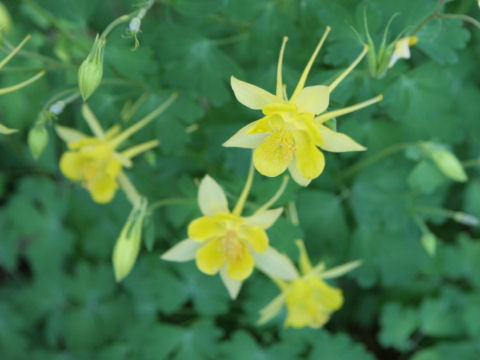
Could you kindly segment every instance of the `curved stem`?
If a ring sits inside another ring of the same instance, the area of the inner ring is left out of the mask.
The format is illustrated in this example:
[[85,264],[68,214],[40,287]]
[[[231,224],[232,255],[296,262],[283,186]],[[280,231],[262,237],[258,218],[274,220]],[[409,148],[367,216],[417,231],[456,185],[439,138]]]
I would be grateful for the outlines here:
[[272,196],[272,198],[254,212],[254,214],[257,214],[267,210],[280,198],[283,193],[284,192],[289,180],[289,175],[285,175],[279,188],[276,193]]
[[415,142],[416,143],[404,143],[396,144],[384,149],[381,151],[364,160],[359,162],[348,168],[342,173],[340,174],[339,179],[343,180],[350,177],[360,170],[373,164],[381,160],[386,157],[391,155],[395,153],[406,149],[411,146],[416,146],[419,144]]
[[252,157],[246,182],[241,194],[234,208],[233,213],[235,215],[240,216],[242,212],[246,200],[249,194],[253,180],[254,171],[253,156]]
[[182,198],[170,198],[168,199],[164,199],[156,202],[150,205],[148,210],[150,212],[159,208],[170,205],[190,204],[194,204],[196,203],[196,199]]
[[437,14],[437,16],[438,18],[455,19],[461,20],[470,23],[478,28],[480,28],[480,22],[473,18],[467,15],[459,14]]

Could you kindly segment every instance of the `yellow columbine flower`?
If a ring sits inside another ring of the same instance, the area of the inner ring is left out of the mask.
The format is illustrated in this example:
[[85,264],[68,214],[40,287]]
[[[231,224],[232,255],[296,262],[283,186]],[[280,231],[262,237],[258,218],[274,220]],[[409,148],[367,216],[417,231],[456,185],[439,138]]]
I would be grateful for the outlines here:
[[249,148],[254,149],[254,163],[257,170],[263,175],[273,177],[282,173],[288,168],[295,181],[301,185],[306,186],[313,179],[321,174],[325,165],[324,155],[317,147],[323,150],[335,152],[360,151],[366,149],[346,135],[332,130],[323,124],[328,120],[354,111],[382,100],[382,95],[359,104],[349,107],[324,113],[328,107],[330,94],[344,78],[348,75],[367,53],[367,46],[352,64],[329,85],[305,86],[308,74],[318,53],[330,30],[329,26],[325,32],[305,68],[297,85],[289,100],[282,79],[282,65],[285,46],[288,39],[284,37],[280,52],[277,70],[277,82],[275,94],[231,76],[231,86],[238,101],[251,109],[262,110],[264,117],[242,128],[226,142],[223,146]]
[[[252,216],[242,217],[241,212],[249,187],[251,183],[251,176],[250,176],[240,199],[233,211],[229,210],[226,196],[220,186],[208,175],[202,179],[199,188],[198,198],[199,206],[203,216],[192,221],[188,227],[188,239],[182,241],[162,255],[162,259],[170,261],[187,261],[195,259],[199,270],[208,275],[213,275],[220,273],[221,278],[232,298],[236,297],[244,280],[252,274],[255,265],[261,270],[270,275],[289,280],[296,278],[297,274],[295,268],[287,258],[279,253],[270,246],[266,230],[275,222],[282,212],[282,208],[269,210],[264,206]],[[253,175],[253,166],[250,171]]]
[[261,310],[261,316],[258,324],[265,323],[280,313],[284,305],[287,307],[287,314],[284,326],[298,328],[308,327],[317,328],[322,327],[329,319],[332,313],[340,308],[343,304],[343,296],[341,290],[333,287],[327,284],[323,279],[336,277],[340,276],[360,265],[360,261],[354,261],[332,269],[325,271],[322,262],[313,269],[304,246],[303,241],[297,239],[297,244],[300,251],[300,268],[303,276],[299,278],[289,282],[273,279],[282,291],[282,293]]
[[390,68],[394,66],[394,65],[398,60],[402,58],[409,59],[410,57],[410,46],[414,45],[418,42],[418,38],[415,36],[408,36],[400,39],[395,42],[395,48],[390,60],[388,67]]
[[173,94],[170,98],[154,111],[138,122],[119,134],[120,128],[116,126],[104,133],[97,119],[85,103],[82,108],[82,113],[95,136],[90,137],[76,130],[60,126],[56,126],[57,132],[62,139],[67,142],[69,150],[64,153],[60,160],[60,168],[64,175],[71,180],[80,182],[90,193],[94,201],[100,203],[107,203],[112,200],[119,186],[118,181],[124,167],[132,167],[132,158],[156,146],[160,143],[156,140],[148,141],[125,150],[119,151],[118,149],[126,139],[145,126],[170,105],[177,95]]

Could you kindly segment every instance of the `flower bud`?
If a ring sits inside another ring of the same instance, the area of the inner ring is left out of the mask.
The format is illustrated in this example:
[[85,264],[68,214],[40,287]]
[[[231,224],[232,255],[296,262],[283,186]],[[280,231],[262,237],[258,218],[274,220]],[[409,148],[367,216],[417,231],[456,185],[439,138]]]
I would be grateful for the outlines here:
[[442,173],[453,180],[461,182],[465,182],[467,180],[467,176],[464,170],[462,165],[455,155],[449,151],[445,149],[438,147],[430,147],[428,150],[429,155]]
[[129,24],[129,31],[132,33],[136,33],[140,30],[141,22],[140,18],[136,17],[132,19]]
[[44,124],[37,124],[30,129],[28,136],[28,143],[31,152],[34,158],[38,159],[43,152],[48,143],[48,133]]
[[12,22],[11,17],[6,7],[1,3],[0,4],[0,42],[3,38],[2,32],[7,32],[11,29],[12,25]]
[[133,208],[126,222],[114,247],[112,259],[116,281],[119,282],[129,274],[135,264],[140,248],[143,224],[146,212],[147,202],[145,199],[140,200],[138,205]]
[[436,246],[437,240],[434,234],[430,232],[428,232],[423,234],[420,240],[422,245],[425,250],[430,256],[434,256],[436,252]]
[[56,116],[57,116],[62,113],[65,107],[65,103],[62,101],[57,101],[49,107],[49,112]]
[[99,85],[102,79],[103,73],[103,63],[104,49],[106,41],[104,38],[100,38],[97,34],[97,37],[88,56],[82,63],[78,72],[78,79],[80,92],[85,102],[96,89]]

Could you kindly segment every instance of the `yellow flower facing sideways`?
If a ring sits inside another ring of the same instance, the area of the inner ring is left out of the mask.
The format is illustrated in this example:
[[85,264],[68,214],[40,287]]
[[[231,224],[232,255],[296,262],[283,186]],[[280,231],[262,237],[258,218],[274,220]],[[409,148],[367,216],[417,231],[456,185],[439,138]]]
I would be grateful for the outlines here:
[[314,268],[311,264],[302,240],[296,240],[300,251],[299,265],[303,276],[288,282],[277,279],[273,279],[280,289],[282,293],[260,311],[261,315],[259,320],[259,324],[263,324],[270,320],[281,312],[284,306],[286,306],[287,314],[284,326],[298,328],[308,327],[317,328],[322,327],[329,319],[332,313],[340,308],[343,304],[343,296],[342,291],[327,284],[324,279],[337,277],[342,275],[360,265],[359,261],[351,262],[329,270],[325,270],[322,262]]
[[401,58],[408,59],[410,58],[410,47],[414,45],[418,42],[418,38],[415,36],[408,36],[398,39],[395,43],[395,47],[388,66],[389,68],[393,67],[396,62]]
[[111,201],[119,187],[119,183],[122,179],[122,169],[132,167],[132,158],[152,148],[158,146],[159,142],[154,140],[143,143],[121,151],[119,149],[125,140],[145,126],[170,105],[177,95],[174,94],[158,108],[138,122],[120,133],[120,126],[115,126],[106,132],[103,131],[97,119],[85,103],[82,108],[82,113],[84,117],[95,136],[88,136],[74,129],[56,125],[57,134],[68,144],[68,149],[62,156],[60,160],[60,168],[63,174],[71,180],[81,183],[83,187],[87,189],[95,202],[102,203],[107,203]]
[[328,108],[330,95],[342,80],[351,72],[367,53],[367,46],[349,67],[343,72],[329,85],[323,85],[305,86],[308,75],[316,57],[330,30],[328,26],[325,32],[305,68],[290,98],[287,97],[286,88],[282,79],[282,63],[287,37],[283,39],[278,62],[276,92],[273,94],[252,84],[231,77],[231,86],[238,101],[249,108],[262,111],[264,116],[260,119],[249,124],[241,129],[223,144],[224,146],[255,149],[253,154],[255,167],[262,175],[274,177],[282,173],[288,168],[293,178],[298,184],[305,186],[322,173],[325,165],[324,155],[318,148],[327,151],[335,152],[358,151],[366,149],[346,135],[332,130],[325,126],[325,122],[336,117],[358,110],[381,100],[381,95],[359,104],[341,109],[325,112]]
[[298,277],[295,268],[288,258],[278,252],[270,246],[266,230],[275,222],[282,212],[282,208],[268,210],[268,206],[263,206],[251,216],[241,216],[242,209],[250,186],[253,173],[252,167],[247,183],[238,202],[233,211],[229,210],[226,196],[220,186],[208,175],[204,177],[200,183],[198,197],[199,206],[203,216],[192,221],[188,227],[188,239],[180,242],[162,255],[162,259],[170,261],[187,261],[195,259],[197,266],[201,272],[210,275],[220,274],[222,280],[232,298],[236,298],[241,287],[243,281],[251,275],[255,266],[267,274],[283,279],[288,280]]

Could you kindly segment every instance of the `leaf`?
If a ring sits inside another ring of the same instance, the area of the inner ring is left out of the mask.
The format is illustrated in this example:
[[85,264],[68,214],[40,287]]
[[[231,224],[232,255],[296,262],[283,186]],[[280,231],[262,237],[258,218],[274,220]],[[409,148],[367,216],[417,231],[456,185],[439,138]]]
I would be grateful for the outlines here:
[[407,307],[403,307],[400,303],[391,303],[387,303],[382,309],[380,321],[381,325],[380,340],[383,346],[390,347],[394,347],[401,351],[407,351],[412,349],[416,345],[410,338],[414,332],[418,328],[419,322],[417,313],[414,309]]

